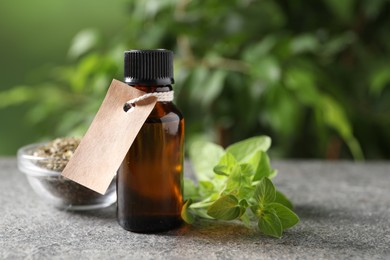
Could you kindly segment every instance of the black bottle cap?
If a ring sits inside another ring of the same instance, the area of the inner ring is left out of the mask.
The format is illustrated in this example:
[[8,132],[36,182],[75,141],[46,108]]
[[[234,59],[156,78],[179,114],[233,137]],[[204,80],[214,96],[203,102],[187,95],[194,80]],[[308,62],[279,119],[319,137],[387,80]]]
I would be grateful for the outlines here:
[[173,74],[173,52],[168,50],[162,49],[158,49],[156,50],[133,50],[125,51],[124,56],[124,70],[125,82],[130,85],[168,85],[174,83]]

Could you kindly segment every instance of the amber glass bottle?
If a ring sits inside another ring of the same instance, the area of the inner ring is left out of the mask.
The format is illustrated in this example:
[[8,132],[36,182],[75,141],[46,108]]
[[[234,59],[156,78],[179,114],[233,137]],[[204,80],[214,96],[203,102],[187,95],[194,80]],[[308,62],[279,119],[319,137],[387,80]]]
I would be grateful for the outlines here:
[[[182,193],[184,126],[184,120],[180,112],[172,102],[158,102],[154,108],[141,129],[123,161],[117,173],[117,216],[119,224],[125,229],[135,232],[157,232],[169,230],[179,226],[182,222],[180,215],[183,202]],[[125,82],[131,86],[148,93],[172,91],[173,77],[173,52],[166,50],[134,50],[125,52]]]

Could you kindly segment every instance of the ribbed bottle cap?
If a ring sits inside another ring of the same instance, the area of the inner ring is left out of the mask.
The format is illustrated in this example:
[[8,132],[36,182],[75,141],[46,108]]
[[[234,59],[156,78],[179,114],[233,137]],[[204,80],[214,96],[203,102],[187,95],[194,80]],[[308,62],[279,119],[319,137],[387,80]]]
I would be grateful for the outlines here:
[[125,51],[124,56],[124,70],[125,82],[132,85],[168,85],[174,83],[173,74],[173,52],[168,50],[162,49],[156,50],[133,50]]

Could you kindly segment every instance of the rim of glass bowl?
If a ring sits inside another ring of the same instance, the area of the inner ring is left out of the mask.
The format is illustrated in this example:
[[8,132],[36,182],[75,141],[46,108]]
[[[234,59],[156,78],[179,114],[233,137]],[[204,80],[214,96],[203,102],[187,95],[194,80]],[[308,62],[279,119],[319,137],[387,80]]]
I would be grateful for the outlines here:
[[68,160],[56,160],[52,158],[46,158],[32,155],[30,152],[40,146],[47,144],[49,142],[42,142],[40,143],[35,143],[24,146],[18,149],[17,154],[17,161],[18,169],[22,172],[27,175],[34,176],[60,176],[61,171],[56,171],[47,169],[38,165],[38,162],[54,162],[58,163],[61,162],[65,162]]

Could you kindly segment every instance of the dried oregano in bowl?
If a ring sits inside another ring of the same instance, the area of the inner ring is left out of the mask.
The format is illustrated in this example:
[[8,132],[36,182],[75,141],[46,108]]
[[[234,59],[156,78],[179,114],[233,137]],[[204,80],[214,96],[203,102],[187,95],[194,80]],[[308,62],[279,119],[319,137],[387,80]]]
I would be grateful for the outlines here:
[[74,153],[80,142],[80,138],[58,138],[52,141],[38,146],[32,151],[32,155],[36,157],[43,158],[43,160],[38,161],[38,165],[45,168],[49,170],[57,171],[61,172],[65,167],[67,163]]
[[112,181],[105,195],[102,195],[61,176],[61,172],[65,167],[69,160],[73,155],[80,142],[80,138],[58,138],[52,141],[44,143],[28,145],[19,149],[18,154],[18,167],[21,172],[25,173],[29,182],[34,190],[43,198],[51,204],[61,209],[78,210],[86,210],[100,208],[108,206],[112,204],[116,201],[115,184],[115,180]]

